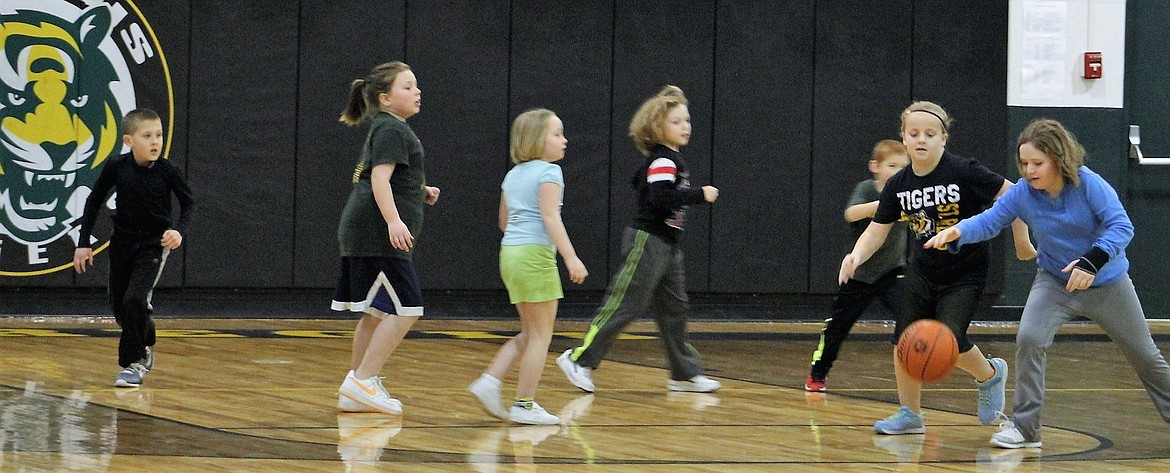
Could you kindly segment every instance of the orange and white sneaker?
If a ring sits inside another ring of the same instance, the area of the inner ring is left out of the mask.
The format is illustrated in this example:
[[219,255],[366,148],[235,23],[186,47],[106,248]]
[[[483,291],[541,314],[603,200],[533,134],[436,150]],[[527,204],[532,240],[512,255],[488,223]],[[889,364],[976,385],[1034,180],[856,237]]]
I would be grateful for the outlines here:
[[390,396],[382,384],[381,377],[374,377],[364,380],[360,380],[351,372],[343,382],[339,389],[339,398],[343,397],[382,413],[397,415],[402,413],[402,405],[400,401]]
[[[339,411],[345,413],[373,413],[382,412],[377,409],[358,402],[351,399],[345,395],[339,392],[337,406]],[[352,370],[348,372],[346,378],[354,376],[354,372]]]

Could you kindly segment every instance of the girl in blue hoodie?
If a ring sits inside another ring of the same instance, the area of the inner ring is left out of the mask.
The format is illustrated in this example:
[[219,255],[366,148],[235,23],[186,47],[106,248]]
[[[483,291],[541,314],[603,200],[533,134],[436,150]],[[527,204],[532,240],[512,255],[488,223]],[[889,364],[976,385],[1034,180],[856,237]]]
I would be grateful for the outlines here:
[[1001,424],[1001,430],[991,437],[990,444],[1003,448],[1041,448],[1040,414],[1044,401],[1046,352],[1060,326],[1076,317],[1090,318],[1114,341],[1135,370],[1163,419],[1170,423],[1170,368],[1152,339],[1145,317],[1128,272],[1129,264],[1125,251],[1134,234],[1134,228],[1114,189],[1102,177],[1084,165],[1085,150],[1058,121],[1040,118],[1027,126],[1019,135],[1017,162],[1022,179],[997,200],[991,208],[937,234],[923,246],[942,250],[951,242],[951,252],[962,245],[991,239],[1018,217],[1026,223],[1037,242],[1039,268],[1023,311],[1017,337],[1016,378],[1013,419]]

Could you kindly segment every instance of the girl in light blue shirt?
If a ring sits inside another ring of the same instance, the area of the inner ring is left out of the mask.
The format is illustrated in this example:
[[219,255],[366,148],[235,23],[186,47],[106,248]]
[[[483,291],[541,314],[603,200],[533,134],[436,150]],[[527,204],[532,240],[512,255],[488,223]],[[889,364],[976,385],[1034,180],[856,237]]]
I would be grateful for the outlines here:
[[[533,400],[547,356],[559,300],[564,296],[555,257],[558,252],[564,261],[571,281],[580,284],[589,273],[576,254],[560,217],[564,184],[560,167],[553,163],[564,158],[567,143],[562,122],[553,112],[545,109],[535,109],[521,113],[513,123],[510,140],[511,160],[516,164],[507,174],[501,186],[502,192],[499,210],[499,226],[504,235],[501,241],[500,272],[511,301],[516,307],[522,323],[521,331],[501,347],[488,369],[468,388],[485,410],[494,416],[523,424],[559,424],[559,418],[549,413]],[[500,400],[501,380],[518,358],[520,359],[516,397],[510,411],[505,410]]]
[[1153,340],[1128,271],[1129,265],[1125,250],[1135,231],[1114,189],[1103,178],[1084,165],[1084,149],[1058,121],[1040,118],[1027,126],[1019,136],[1017,162],[1022,179],[997,200],[991,208],[935,235],[924,247],[931,248],[956,250],[959,246],[992,238],[1018,217],[1026,223],[1037,241],[1039,269],[1023,311],[1017,336],[1016,379],[1013,416],[989,442],[1000,448],[1038,448],[1042,446],[1040,414],[1044,399],[1046,352],[1061,325],[1081,315],[1092,320],[1114,341],[1135,370],[1163,419],[1170,423],[1170,368]]

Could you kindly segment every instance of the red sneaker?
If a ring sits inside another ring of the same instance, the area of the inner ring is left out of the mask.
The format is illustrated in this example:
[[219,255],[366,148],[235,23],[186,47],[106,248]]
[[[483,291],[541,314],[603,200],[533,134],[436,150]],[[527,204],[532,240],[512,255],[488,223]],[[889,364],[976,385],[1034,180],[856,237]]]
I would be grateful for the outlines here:
[[811,374],[807,376],[804,387],[806,391],[811,392],[826,392],[826,383],[824,379],[815,379]]

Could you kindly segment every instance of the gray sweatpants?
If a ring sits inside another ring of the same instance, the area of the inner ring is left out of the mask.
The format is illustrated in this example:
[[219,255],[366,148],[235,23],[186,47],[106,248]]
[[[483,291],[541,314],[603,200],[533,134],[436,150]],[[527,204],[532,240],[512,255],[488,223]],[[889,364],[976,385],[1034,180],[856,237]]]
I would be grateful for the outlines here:
[[1013,405],[1013,421],[1026,440],[1039,441],[1041,428],[1040,413],[1044,402],[1046,357],[1046,351],[1053,343],[1055,334],[1061,325],[1076,316],[1084,316],[1096,323],[1117,346],[1136,372],[1151,399],[1165,421],[1170,422],[1170,367],[1154,342],[1134,287],[1128,275],[1110,285],[1069,292],[1065,288],[1066,283],[1044,271],[1039,269],[1023,311],[1017,336],[1016,371],[1016,383]]
[[597,311],[581,346],[573,350],[571,356],[581,367],[598,368],[607,351],[626,326],[651,308],[667,354],[672,380],[687,380],[704,372],[699,355],[687,341],[686,316],[688,301],[685,289],[683,253],[680,248],[644,231],[626,228],[623,237],[622,250],[626,260],[609,286],[604,304]]

